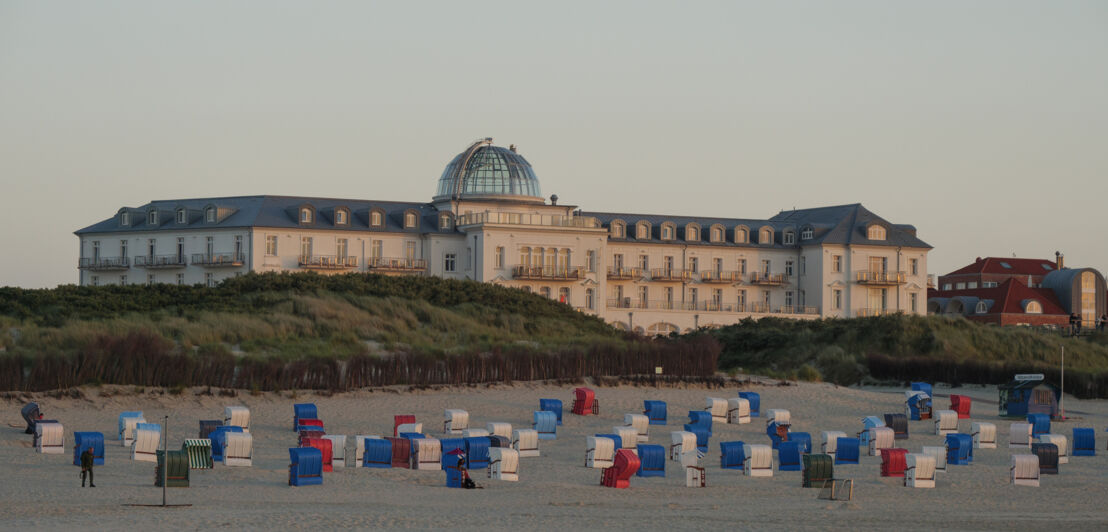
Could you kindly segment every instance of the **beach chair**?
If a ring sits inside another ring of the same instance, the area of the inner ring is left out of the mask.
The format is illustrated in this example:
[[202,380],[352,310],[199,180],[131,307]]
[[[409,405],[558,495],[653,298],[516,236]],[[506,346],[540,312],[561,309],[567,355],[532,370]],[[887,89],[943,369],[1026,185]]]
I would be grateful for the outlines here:
[[624,449],[617,452],[612,466],[603,470],[601,484],[606,487],[619,488],[625,488],[629,487],[629,478],[634,475],[640,466],[640,460],[636,455],[628,450]]
[[487,422],[486,429],[490,436],[500,436],[510,440],[512,436],[512,427],[511,423],[503,422]]
[[511,439],[503,436],[495,435],[488,436],[490,444],[490,449],[495,448],[512,448],[511,443]]
[[667,425],[667,406],[664,401],[650,400],[644,400],[644,414],[648,417],[650,425]]
[[138,423],[146,423],[141,411],[122,412],[118,419],[118,435],[121,446],[126,447],[130,447],[134,441],[134,432]]
[[760,417],[760,394],[755,392],[739,392],[738,395],[741,398],[747,399],[749,404],[751,417]]
[[556,417],[556,425],[562,425],[563,403],[561,399],[540,399],[540,411],[546,411],[553,412]]
[[943,436],[957,432],[958,428],[958,417],[957,412],[950,410],[939,410],[934,413],[934,420],[935,434]]
[[956,412],[958,419],[969,419],[970,417],[971,404],[972,402],[970,397],[962,395],[951,394],[950,401],[951,405],[950,409]]
[[921,391],[906,391],[905,413],[910,420],[924,420],[931,419],[932,410],[931,407],[931,399],[929,395]]
[[324,473],[333,472],[333,454],[332,441],[322,438],[309,438],[302,447],[314,448],[320,451],[322,462],[322,470]]
[[771,447],[767,445],[751,444],[745,444],[744,447],[744,475],[751,477],[773,477],[773,451]]
[[883,450],[880,456],[882,460],[881,469],[881,477],[904,477],[907,466],[907,458],[908,450],[900,448],[889,448]]
[[515,429],[513,433],[511,445],[518,453],[519,457],[535,457],[540,456],[540,451],[538,447],[538,432],[533,429]]
[[871,434],[870,429],[878,427],[885,427],[886,425],[883,419],[876,416],[867,416],[862,419],[863,425],[863,430],[856,434],[860,439],[863,446],[869,446],[869,439]]
[[74,458],[73,465],[81,466],[81,454],[90,447],[93,447],[94,465],[104,465],[105,461],[104,442],[104,437],[102,433],[98,432],[74,432]]
[[464,438],[465,442],[465,450],[467,463],[470,469],[479,469],[487,467],[490,459],[489,451],[490,449],[489,442],[487,437],[473,437],[471,438]]
[[649,419],[646,415],[640,414],[624,414],[624,425],[634,429],[637,435],[637,442],[645,442],[649,441]]
[[1010,431],[1009,448],[1015,448],[1030,449],[1032,437],[1032,425],[1028,423],[1012,423],[1010,426]]
[[487,471],[488,478],[498,480],[515,482],[519,480],[518,472],[519,462],[519,455],[514,449],[508,448],[493,448],[489,450],[490,454],[490,459]]
[[786,441],[780,443],[778,447],[778,471],[802,471],[800,444],[794,441]]
[[411,461],[411,469],[424,471],[431,470],[437,471],[441,470],[442,450],[440,440],[433,438],[418,438],[410,440],[412,452]]
[[766,412],[766,419],[767,425],[771,423],[775,423],[779,426],[791,426],[791,414],[789,410],[783,409],[768,409]]
[[973,451],[972,436],[965,434],[960,434],[956,433],[946,435],[947,465],[970,465],[973,459]]
[[637,445],[636,453],[640,461],[640,466],[635,474],[640,477],[665,477],[666,449],[660,445]]
[[362,467],[373,468],[389,468],[393,467],[393,461],[392,438],[367,438],[362,441],[364,448],[362,459]]
[[47,422],[43,420],[36,420],[34,427],[35,434],[33,442],[36,452],[43,454],[65,454],[65,449],[64,428],[62,424],[55,421]]
[[211,455],[211,440],[207,438],[201,439],[185,439],[182,445],[182,451],[185,452],[188,459],[190,469],[212,469],[214,465]]
[[319,485],[323,484],[322,453],[318,448],[308,447],[299,447],[297,448],[290,448],[289,485],[294,486]]
[[983,449],[987,448],[992,449],[996,449],[996,427],[994,423],[980,422],[975,422],[971,424],[971,435],[973,436],[974,448]]
[[585,468],[601,469],[611,467],[615,456],[616,448],[615,440],[609,437],[601,436],[586,436],[586,445]]
[[935,458],[935,471],[945,473],[947,470],[947,450],[945,446],[922,446],[922,454],[927,454]]
[[706,486],[706,473],[703,467],[690,465],[685,466],[686,476],[686,487],[697,487],[702,488]]
[[1011,484],[1015,485],[1024,486],[1039,487],[1040,481],[1039,457],[1032,454],[1025,454],[1021,455],[1011,455]]
[[242,433],[242,428],[235,426],[220,426],[209,435],[212,443],[212,459],[216,462],[223,462],[225,457],[224,450],[225,452],[227,437],[225,436],[229,433]]
[[223,420],[200,420],[199,423],[198,439],[210,439],[210,433],[220,426],[223,426]]
[[298,427],[302,425],[300,422],[301,419],[319,419],[316,405],[312,403],[293,404],[294,409],[293,430],[296,431]]
[[223,425],[238,426],[242,428],[244,432],[249,432],[250,420],[250,409],[244,406],[226,406]]
[[252,461],[253,439],[251,434],[244,431],[242,432],[229,432],[225,433],[224,442],[223,462],[225,466],[249,467],[252,466]]
[[155,454],[155,487],[162,487],[163,483],[168,487],[189,487],[189,466],[187,453],[180,450],[166,451],[158,449]]
[[1059,464],[1065,464],[1069,462],[1068,450],[1069,452],[1068,440],[1066,436],[1059,434],[1044,434],[1039,437],[1039,442],[1053,444],[1058,448],[1058,460]]
[[702,426],[697,426],[685,425],[686,431],[694,434],[696,438],[696,443],[697,449],[702,453],[706,453],[711,435],[711,432]]
[[[399,436],[406,433],[409,434],[423,434],[423,428],[422,423],[403,423],[395,427],[396,435]],[[470,431],[474,429],[466,429]]]
[[346,435],[326,435],[322,437],[332,441],[332,467],[345,468],[346,464],[345,458],[346,444]]
[[[406,415],[394,415],[394,437],[398,437],[401,425],[411,425],[416,424],[416,416],[408,414]],[[419,430],[405,430],[408,432],[422,432],[422,427],[420,426]]]
[[455,450],[451,452],[443,454],[443,461],[442,468],[446,474],[446,482],[445,484],[447,488],[462,488],[462,482],[463,476],[461,464],[464,457],[464,450]]
[[858,465],[860,461],[859,457],[861,445],[860,439],[856,438],[839,437],[836,442],[834,465]]
[[826,480],[833,480],[833,466],[834,460],[832,456],[828,454],[807,454],[802,456],[802,487],[807,488],[821,488]]
[[771,441],[771,447],[774,449],[778,449],[780,443],[789,440],[789,425],[779,425],[774,421],[770,421],[767,425],[766,432]]
[[688,426],[694,426],[703,428],[711,434],[712,428],[712,416],[710,412],[704,411],[689,411],[689,421]]
[[391,459],[391,468],[399,468],[410,469],[411,445],[412,440],[404,437],[395,437],[391,438],[384,438],[390,442],[392,454]]
[[462,436],[463,438],[486,437],[490,435],[489,431],[483,428],[474,428],[470,427],[472,428],[465,429]]
[[799,451],[803,454],[807,454],[812,452],[812,442],[811,435],[806,432],[788,432],[788,441],[798,443]]
[[462,434],[463,431],[469,427],[469,415],[467,411],[458,409],[446,409],[444,412],[444,418],[443,430],[444,434],[457,435]]
[[355,443],[355,467],[363,467],[363,460],[366,448],[365,444],[366,440],[373,439],[381,440],[381,437],[376,435],[355,435],[354,439]]
[[1080,428],[1074,427],[1072,433],[1073,439],[1071,456],[1095,456],[1096,451],[1095,446],[1095,433],[1093,428]]
[[619,437],[621,445],[617,449],[626,449],[633,452],[637,452],[638,437],[636,429],[624,426],[613,427],[613,433]]
[[298,431],[298,446],[304,446],[304,440],[311,438],[321,438],[326,435],[323,430],[317,427],[301,427],[303,430]]
[[869,456],[881,456],[883,450],[893,448],[895,438],[893,429],[886,427],[874,427],[869,429],[868,446]]
[[598,401],[595,397],[595,392],[589,388],[579,387],[574,390],[574,397],[571,410],[574,414],[581,415],[599,415],[599,406]]
[[1027,421],[1032,427],[1032,436],[1037,437],[1043,434],[1049,434],[1051,431],[1051,420],[1049,415],[1040,413],[1032,413],[1027,415]]
[[726,399],[720,398],[708,397],[706,400],[706,406],[705,411],[709,412],[712,418],[712,421],[718,423],[726,423],[728,406]]
[[697,465],[697,435],[688,431],[673,431],[671,434],[670,459],[679,462],[683,465]]
[[556,439],[556,430],[557,422],[555,414],[549,411],[535,411],[533,414],[533,429],[537,431],[538,438],[541,440],[551,440]]
[[750,406],[749,401],[743,398],[730,398],[728,401],[728,407],[727,422],[730,424],[747,424],[751,422]]
[[885,421],[885,425],[893,430],[894,434],[894,439],[900,440],[909,438],[909,428],[907,416],[897,413],[884,414]]
[[1040,474],[1058,474],[1059,458],[1059,450],[1057,446],[1051,443],[1032,443],[1031,448],[1032,454],[1036,455],[1039,459],[1039,468]]
[[837,442],[839,438],[846,438],[847,436],[843,431],[821,431],[821,452],[825,454],[834,455],[836,454]]
[[911,453],[906,455],[906,467],[904,477],[904,486],[915,488],[935,488],[936,458],[930,454],[923,454]]
[[924,382],[913,382],[909,384],[912,391],[919,391],[925,393],[929,398],[934,396],[931,384]]
[[733,441],[729,442],[720,442],[721,458],[721,469],[744,469],[744,463],[745,457],[743,447],[745,444],[741,441]]

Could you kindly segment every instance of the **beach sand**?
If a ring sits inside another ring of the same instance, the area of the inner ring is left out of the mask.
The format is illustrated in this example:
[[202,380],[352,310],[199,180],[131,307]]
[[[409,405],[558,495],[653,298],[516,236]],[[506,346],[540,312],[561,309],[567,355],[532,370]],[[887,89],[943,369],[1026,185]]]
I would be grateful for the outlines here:
[[[583,468],[585,437],[622,424],[624,413],[642,413],[644,398],[668,402],[668,426],[650,426],[650,443],[669,446],[671,431],[681,430],[689,410],[703,410],[706,397],[733,398],[741,388],[761,393],[761,409],[790,409],[794,431],[809,432],[817,449],[821,430],[861,431],[861,417],[903,411],[904,389],[844,388],[828,384],[708,388],[595,387],[602,415],[581,417],[568,413],[573,387],[524,383],[421,391],[397,389],[352,392],[330,396],[291,392],[225,397],[204,395],[196,388],[176,396],[126,387],[84,388],[85,399],[36,397],[47,419],[57,419],[66,426],[66,455],[40,455],[31,449],[31,436],[6,426],[0,438],[0,521],[5,529],[122,528],[144,526],[166,529],[410,528],[415,529],[781,529],[785,530],[868,529],[989,530],[1108,529],[1108,452],[1104,451],[1108,401],[1064,400],[1068,414],[1081,419],[1054,424],[1053,432],[1070,436],[1075,425],[1097,429],[1098,456],[1070,458],[1057,475],[1043,475],[1039,489],[1009,485],[1008,427],[1012,420],[998,418],[995,387],[963,387],[952,391],[973,397],[973,419],[997,423],[998,449],[975,449],[975,463],[938,474],[937,489],[903,488],[901,478],[880,478],[880,458],[863,456],[859,466],[835,466],[835,477],[855,479],[853,502],[817,500],[818,489],[801,489],[801,472],[776,472],[772,478],[752,478],[719,467],[719,441],[767,444],[764,418],[745,425],[715,425],[706,458],[708,488],[686,488],[684,470],[667,460],[665,478],[632,478],[630,490],[599,487],[600,470]],[[520,482],[491,481],[481,470],[471,472],[483,490],[447,489],[444,472],[347,467],[325,475],[324,486],[288,487],[288,448],[297,445],[291,427],[293,403],[315,402],[330,434],[347,434],[350,464],[355,434],[391,435],[393,414],[415,414],[428,435],[441,437],[444,408],[467,409],[472,428],[502,420],[528,429],[540,398],[562,398],[567,410],[556,441],[540,441],[541,457],[520,459]],[[191,471],[191,488],[169,488],[169,503],[193,505],[185,508],[141,508],[125,504],[160,504],[162,490],[153,486],[153,463],[132,462],[115,435],[119,412],[140,409],[150,423],[169,415],[169,449],[179,449],[184,437],[196,438],[199,419],[222,419],[224,405],[241,405],[251,408],[254,443],[253,468],[216,465],[214,470]],[[80,488],[79,468],[72,465],[73,431],[99,431],[105,433],[107,464],[96,468],[97,489]],[[912,421],[909,438],[895,444],[918,453],[922,445],[943,445],[929,421]],[[19,424],[21,400],[5,400],[7,424]],[[950,388],[936,388],[935,409],[948,408]],[[961,432],[969,432],[969,420],[961,420]]]

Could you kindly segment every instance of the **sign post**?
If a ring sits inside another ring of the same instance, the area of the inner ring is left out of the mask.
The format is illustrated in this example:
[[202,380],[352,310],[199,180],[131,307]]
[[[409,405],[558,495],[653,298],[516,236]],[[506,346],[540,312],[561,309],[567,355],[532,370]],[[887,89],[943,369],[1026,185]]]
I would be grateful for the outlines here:
[[1065,352],[1064,345],[1061,348],[1061,394],[1059,402],[1060,412],[1060,419],[1065,421],[1064,400],[1064,385],[1065,381],[1064,368],[1064,350]]

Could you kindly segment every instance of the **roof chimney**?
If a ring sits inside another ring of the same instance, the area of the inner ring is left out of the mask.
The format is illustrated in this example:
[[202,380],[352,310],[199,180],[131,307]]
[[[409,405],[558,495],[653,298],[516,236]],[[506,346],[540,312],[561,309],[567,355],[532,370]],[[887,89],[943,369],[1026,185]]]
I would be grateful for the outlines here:
[[552,194],[550,197],[551,203],[553,205],[557,205],[558,197],[556,194]]
[[1055,255],[1056,259],[1056,269],[1064,269],[1064,255],[1060,252],[1056,251]]

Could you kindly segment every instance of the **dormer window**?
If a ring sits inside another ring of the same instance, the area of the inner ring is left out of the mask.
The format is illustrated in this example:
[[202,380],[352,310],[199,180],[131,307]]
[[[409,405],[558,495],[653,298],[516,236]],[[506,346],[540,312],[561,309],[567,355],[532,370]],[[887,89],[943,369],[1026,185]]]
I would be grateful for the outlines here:
[[148,211],[147,216],[147,224],[154,226],[158,225],[158,215],[157,211],[152,209],[153,210]]
[[205,223],[215,223],[217,219],[217,212],[215,207],[207,207],[205,210]]
[[795,244],[795,234],[792,230],[787,230],[783,235],[783,243],[786,245],[791,245]]
[[440,229],[445,230],[449,230],[451,227],[451,218],[449,213],[441,213],[440,216]]
[[774,237],[773,230],[767,227],[763,227],[759,232],[759,236],[758,243],[765,245],[773,244]]
[[646,240],[650,239],[650,224],[646,222],[639,222],[636,226],[636,238],[640,240]]
[[187,221],[187,212],[185,208],[180,208],[176,210],[176,224],[185,224]]
[[377,209],[375,209],[370,212],[370,227],[379,227],[383,226],[383,221],[384,217],[383,212]]
[[983,314],[987,313],[988,309],[987,303],[983,301],[979,301],[976,305],[975,312],[977,314]]
[[1032,300],[1027,300],[1024,306],[1024,312],[1028,314],[1042,314],[1043,310],[1041,305],[1038,301]]
[[735,228],[734,233],[734,242],[740,244],[749,242],[749,230],[744,226],[740,226]]
[[612,238],[625,238],[625,224],[621,221],[616,221],[611,223],[610,232]]
[[725,230],[722,226],[716,225],[711,228],[710,238],[711,242],[719,243],[724,241],[724,234]]
[[125,211],[120,213],[120,226],[131,226],[131,216],[130,212]]
[[334,221],[335,225],[348,225],[348,212],[344,209],[336,209],[334,217]]
[[299,212],[300,212],[299,220],[301,224],[305,224],[312,223],[313,219],[313,212],[311,208],[306,207],[302,207]]
[[808,240],[812,239],[814,235],[814,230],[810,227],[805,227],[801,232],[801,240]]
[[416,213],[412,211],[407,211],[404,216],[404,224],[405,228],[415,228],[417,223],[417,217]]
[[867,231],[867,238],[870,240],[879,240],[881,241],[886,240],[886,229],[879,225],[873,224],[875,225],[870,225]]
[[694,224],[687,224],[686,229],[685,241],[700,241],[700,229],[698,225]]
[[665,222],[661,227],[661,240],[675,240],[675,225],[669,222]]

